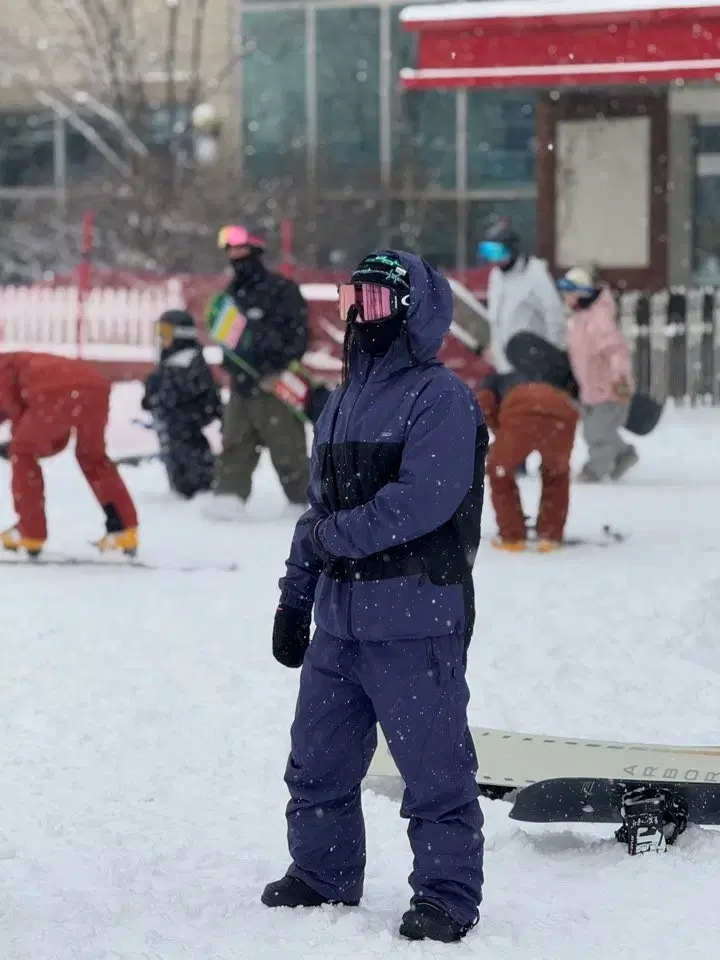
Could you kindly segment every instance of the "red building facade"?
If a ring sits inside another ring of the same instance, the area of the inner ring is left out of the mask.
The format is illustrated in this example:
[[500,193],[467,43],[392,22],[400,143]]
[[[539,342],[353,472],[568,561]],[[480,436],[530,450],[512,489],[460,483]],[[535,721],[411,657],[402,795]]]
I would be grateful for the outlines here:
[[417,34],[417,62],[401,72],[402,83],[408,89],[531,88],[538,94],[536,170],[539,251],[557,271],[578,263],[596,266],[609,280],[635,288],[661,288],[683,272],[674,260],[682,256],[682,237],[673,235],[673,205],[679,188],[672,155],[684,154],[686,165],[690,162],[683,138],[693,139],[692,127],[672,123],[674,116],[688,116],[677,104],[691,104],[693,91],[711,110],[702,110],[703,118],[720,121],[720,3],[703,0],[486,0],[405,8],[401,16],[404,27]]

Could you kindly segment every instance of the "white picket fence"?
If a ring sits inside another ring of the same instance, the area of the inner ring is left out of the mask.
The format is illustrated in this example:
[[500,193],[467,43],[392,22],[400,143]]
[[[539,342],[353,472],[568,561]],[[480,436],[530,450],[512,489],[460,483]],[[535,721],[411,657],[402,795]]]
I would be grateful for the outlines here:
[[170,280],[163,285],[145,289],[123,289],[97,288],[88,294],[81,309],[77,287],[54,288],[37,286],[0,287],[0,342],[17,344],[59,346],[75,344],[78,338],[78,318],[82,316],[81,342],[89,345],[151,347],[155,344],[154,324],[163,310],[185,307],[182,285],[176,280]]
[[[164,310],[186,306],[181,280],[171,278],[152,287],[132,289],[94,288],[80,306],[77,287],[0,287],[0,345],[3,350],[31,349],[68,355],[78,352],[90,360],[153,361],[157,348],[154,324]],[[676,290],[663,291],[649,296],[628,291],[619,298],[619,317],[633,352],[639,387],[657,397],[689,398],[720,405],[720,290]],[[329,302],[337,299],[337,288],[327,282],[300,285],[307,302]],[[319,325],[332,341],[339,332],[321,320]],[[333,359],[318,352],[319,364]]]
[[[0,287],[0,344],[3,350],[37,349],[63,355],[74,355],[79,351],[86,359],[125,361],[151,361],[155,359],[157,346],[154,324],[164,310],[186,307],[182,284],[177,278],[151,287],[132,289],[96,288],[89,292],[81,307],[78,287],[53,287],[33,286]],[[337,290],[334,284],[315,283],[300,285],[307,301],[333,301],[337,299]],[[219,351],[215,351],[210,358],[214,362],[219,361]]]

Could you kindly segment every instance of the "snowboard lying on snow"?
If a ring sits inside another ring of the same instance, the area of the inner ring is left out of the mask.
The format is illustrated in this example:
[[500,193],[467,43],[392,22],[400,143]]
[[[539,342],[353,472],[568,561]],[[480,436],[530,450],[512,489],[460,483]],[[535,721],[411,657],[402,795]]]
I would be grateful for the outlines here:
[[[500,799],[512,802],[511,819],[534,823],[621,823],[615,837],[626,846],[630,854],[665,850],[691,823],[720,826],[720,747],[692,747],[559,738],[483,728],[471,728],[479,762],[478,781],[481,795],[493,800]],[[400,777],[382,734],[368,776],[372,778]]]

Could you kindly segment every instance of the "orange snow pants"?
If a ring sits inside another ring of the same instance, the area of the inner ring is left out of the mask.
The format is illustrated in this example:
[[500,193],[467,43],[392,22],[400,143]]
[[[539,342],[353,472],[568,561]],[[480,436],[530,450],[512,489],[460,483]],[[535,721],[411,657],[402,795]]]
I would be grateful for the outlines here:
[[538,538],[558,541],[562,540],[569,507],[570,459],[573,448],[578,415],[569,397],[545,383],[528,383],[517,386],[509,392],[500,405],[497,428],[488,459],[488,469],[492,501],[501,537],[505,540],[520,541],[526,539],[526,525],[515,475],[516,470],[532,452],[539,451],[541,458],[541,496],[537,522]]
[[76,437],[76,455],[79,466],[105,514],[108,533],[137,526],[138,519],[134,504],[117,468],[107,455],[105,444],[105,431],[109,417],[110,383],[69,390],[65,388],[51,389],[33,399],[32,403],[14,423],[9,451],[12,468],[12,491],[19,533],[29,538],[45,540],[47,535],[43,473],[37,460],[60,453],[68,444],[73,430]]

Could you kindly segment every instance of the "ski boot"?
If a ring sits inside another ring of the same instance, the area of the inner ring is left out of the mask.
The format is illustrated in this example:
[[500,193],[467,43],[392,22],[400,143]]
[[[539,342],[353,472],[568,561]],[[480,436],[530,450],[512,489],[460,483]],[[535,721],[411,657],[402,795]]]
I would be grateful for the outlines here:
[[20,534],[17,527],[13,527],[0,533],[0,545],[4,550],[12,552],[25,551],[29,557],[34,558],[39,556],[45,544],[45,539],[26,537]]
[[598,484],[602,483],[602,478],[597,475],[586,467],[585,465],[575,477],[576,482],[584,484]]
[[541,538],[537,540],[536,551],[541,554],[545,554],[557,551],[562,548],[562,542],[546,538]]
[[619,455],[611,472],[610,477],[612,481],[618,481],[633,467],[639,462],[639,457],[636,450],[633,446],[629,446]]
[[444,943],[452,943],[460,941],[478,922],[477,917],[474,923],[463,925],[456,921],[442,908],[426,901],[416,901],[403,916],[398,933],[403,937],[410,940],[431,940]]
[[132,557],[136,555],[139,543],[137,526],[123,530],[106,534],[99,540],[92,544],[102,553],[122,552],[125,556]]
[[636,855],[651,852],[664,852],[668,846],[674,844],[680,834],[685,831],[688,821],[687,807],[682,801],[668,792],[649,785],[642,785],[628,791],[624,796],[621,811],[623,826],[616,831],[616,839],[627,846],[629,855]]
[[325,905],[358,906],[359,901],[333,901],[324,897],[298,878],[287,875],[277,881],[267,884],[261,896],[261,902],[266,906],[271,908],[280,907],[317,907]]
[[525,551],[527,547],[526,540],[507,540],[499,536],[494,538],[491,542],[492,547],[495,549],[513,553],[517,553]]
[[242,521],[245,517],[245,503],[240,497],[233,494],[226,494],[211,492],[207,492],[198,497],[201,504],[200,510],[203,516],[207,519],[222,523],[229,522]]

